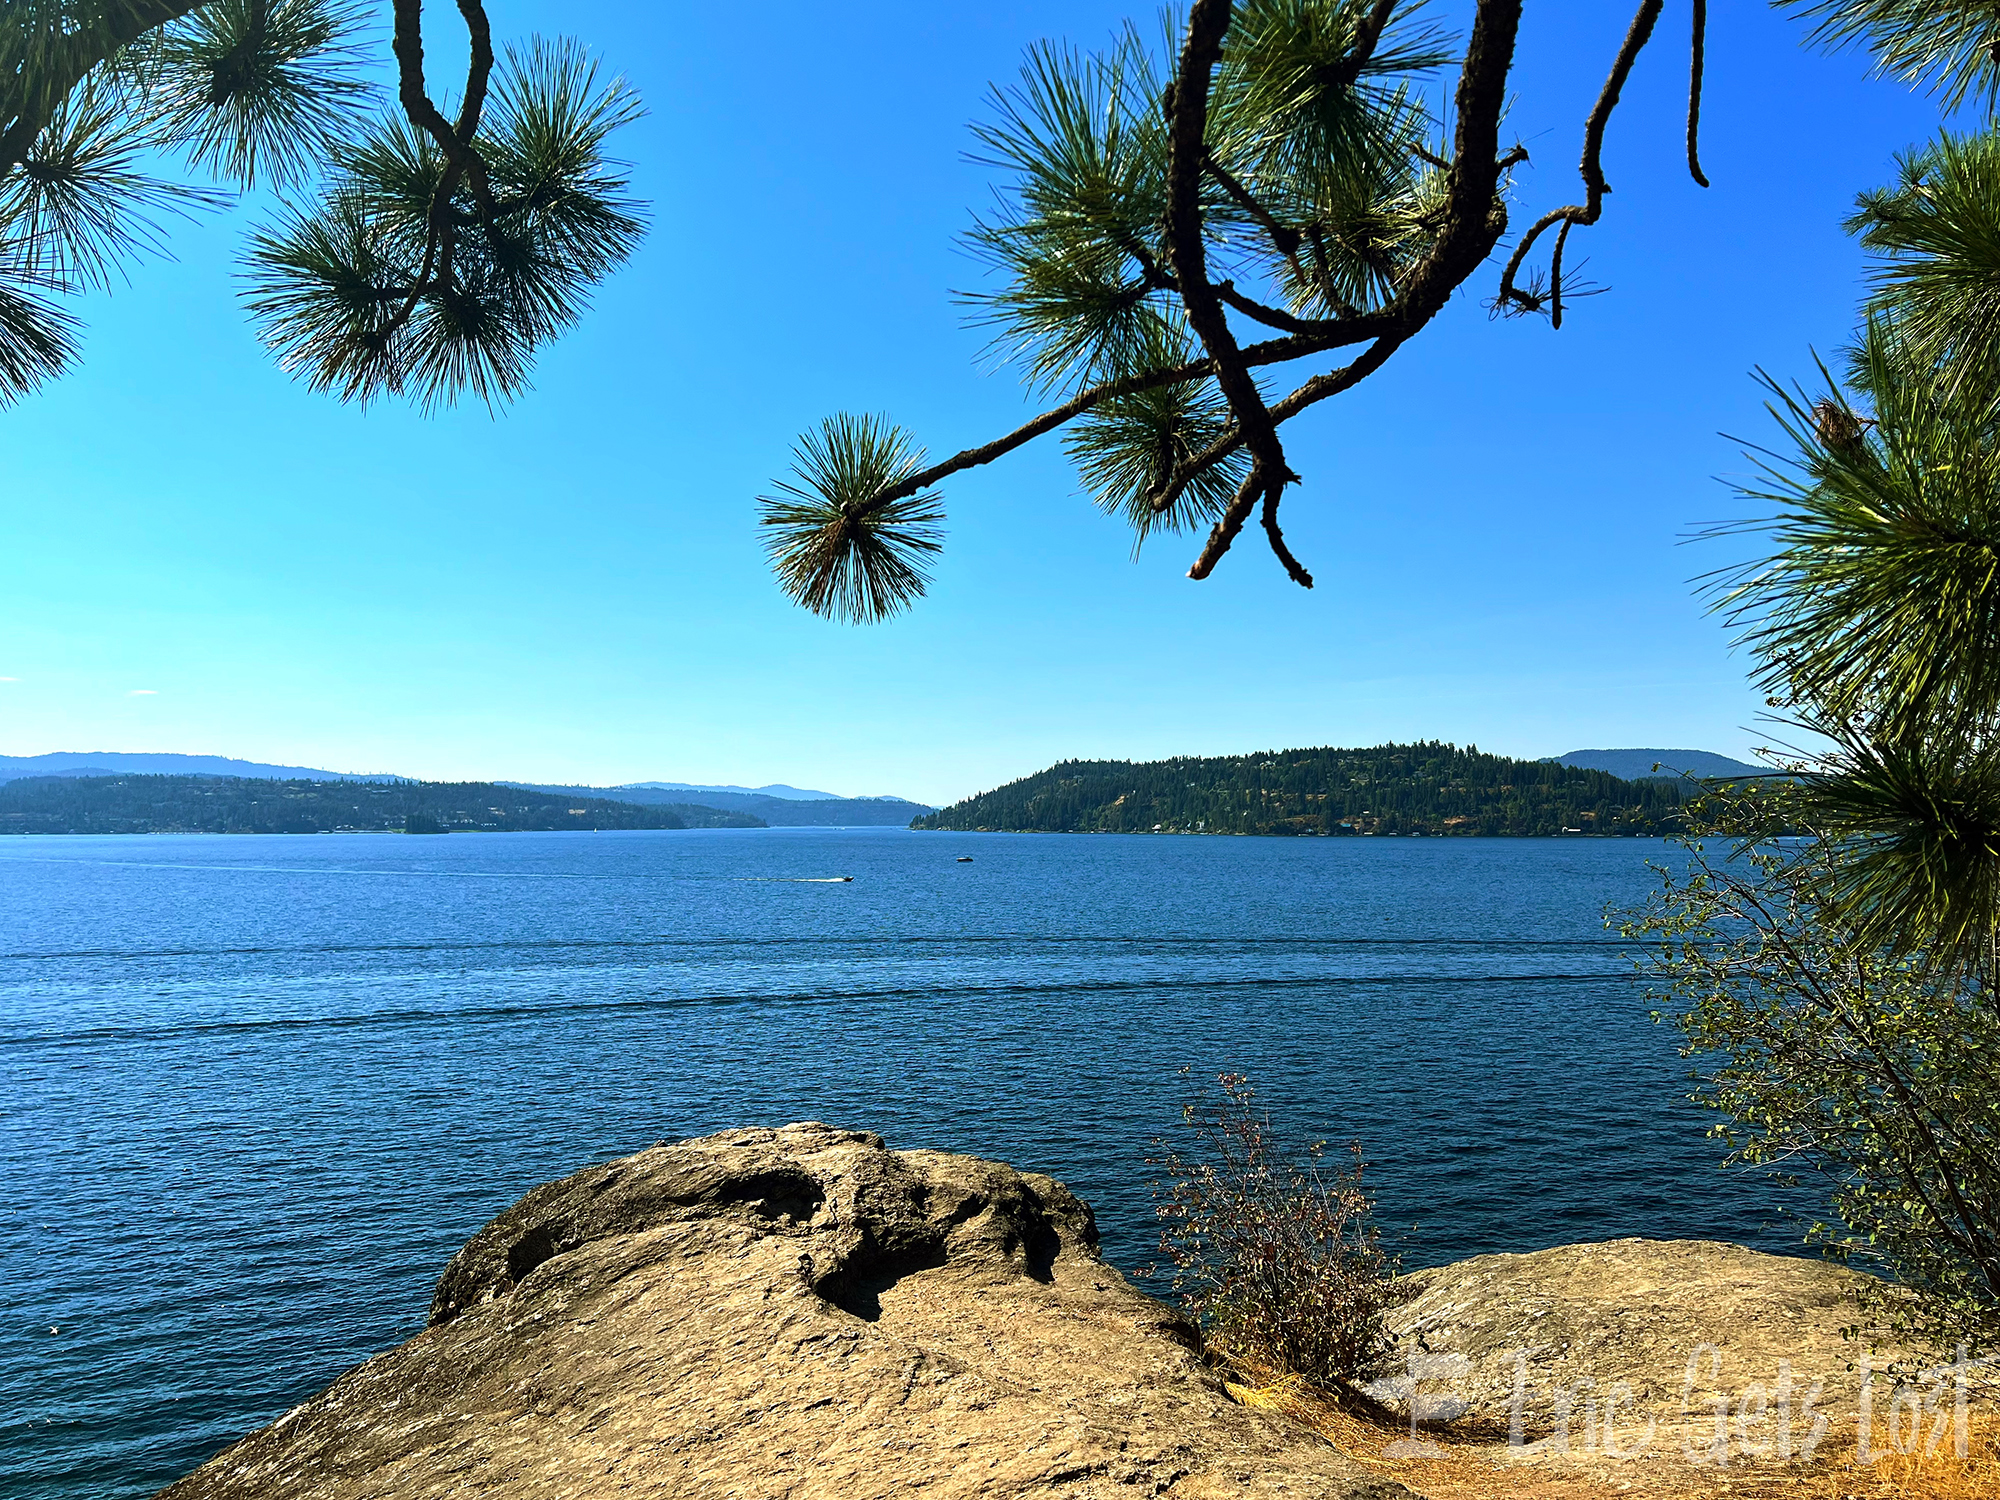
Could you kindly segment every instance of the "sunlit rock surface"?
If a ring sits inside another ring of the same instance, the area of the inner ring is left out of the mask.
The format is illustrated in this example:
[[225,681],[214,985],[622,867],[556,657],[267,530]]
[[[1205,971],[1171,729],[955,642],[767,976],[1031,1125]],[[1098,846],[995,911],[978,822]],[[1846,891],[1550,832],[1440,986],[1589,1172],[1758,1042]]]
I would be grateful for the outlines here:
[[1281,1416],[1237,1404],[1193,1352],[1193,1330],[1097,1258],[1091,1211],[1055,1180],[972,1157],[887,1149],[876,1135],[802,1123],[778,1130],[745,1129],[655,1148],[538,1188],[476,1236],[444,1271],[425,1333],[367,1363],[164,1492],[172,1500],[682,1497],[1041,1496],[1314,1497],[1318,1500],[1390,1500],[1411,1495]]

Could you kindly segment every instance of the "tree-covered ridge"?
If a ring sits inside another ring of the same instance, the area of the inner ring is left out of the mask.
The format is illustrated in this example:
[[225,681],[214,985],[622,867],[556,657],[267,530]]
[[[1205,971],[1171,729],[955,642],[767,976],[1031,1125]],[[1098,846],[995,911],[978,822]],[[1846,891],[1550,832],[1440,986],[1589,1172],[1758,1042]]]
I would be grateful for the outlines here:
[[1158,762],[1069,761],[914,821],[915,828],[993,831],[1110,832],[1189,832],[1276,835],[1556,835],[1565,833],[1654,835],[1678,830],[1681,787],[1674,782],[1628,782],[1600,771],[1503,757],[1437,742],[1355,749],[1311,748],[1214,758],[1180,758]]
[[488,783],[457,783],[279,780],[198,776],[137,775],[101,778],[31,777],[0,785],[0,833],[35,834],[246,833],[523,831],[765,826],[754,817],[692,805],[642,806],[603,799],[552,796]]

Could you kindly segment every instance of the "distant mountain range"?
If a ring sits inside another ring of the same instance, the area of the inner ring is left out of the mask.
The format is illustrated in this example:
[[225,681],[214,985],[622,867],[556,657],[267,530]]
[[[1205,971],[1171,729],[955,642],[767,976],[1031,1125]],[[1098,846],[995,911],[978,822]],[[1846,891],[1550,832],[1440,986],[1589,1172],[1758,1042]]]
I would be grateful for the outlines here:
[[27,757],[0,756],[0,782],[39,776],[96,776],[128,774],[187,775],[310,781],[382,781],[402,779],[385,773],[350,774],[305,767],[274,765],[217,756],[159,753],[95,752],[59,752]]
[[770,826],[907,826],[914,818],[932,812],[932,807],[898,798],[841,798],[820,794],[794,799],[752,792],[711,789],[683,789],[672,784],[639,783],[606,788],[509,782],[501,784],[555,794],[614,799],[643,805],[680,804],[697,799],[701,805],[753,817]]
[[1772,767],[1749,764],[1714,752],[1690,749],[1635,749],[1576,750],[1550,759],[1556,764],[1603,771],[1626,780],[1679,779],[1683,774],[1701,778],[1730,778],[1773,775]]
[[[493,784],[557,796],[614,801],[637,806],[705,807],[771,826],[904,826],[931,807],[893,797],[843,798],[831,793],[776,784],[756,788],[650,781],[611,787],[593,787],[508,781]],[[0,785],[25,778],[165,775],[301,782],[392,782],[414,780],[389,773],[344,773],[315,768],[266,764],[218,756],[117,752],[62,752],[26,757],[0,756]]]
[[846,800],[838,794],[815,790],[801,789],[782,784],[772,784],[754,788],[734,785],[693,784],[665,781],[644,781],[619,785],[611,789],[621,791],[639,789],[766,796],[787,800]]
[[917,828],[983,831],[1118,832],[1348,836],[1413,836],[1660,835],[1680,828],[1681,787],[1666,779],[1625,780],[1602,771],[1543,761],[1521,761],[1437,742],[1353,749],[1313,748],[1147,762],[1069,761],[917,820]]

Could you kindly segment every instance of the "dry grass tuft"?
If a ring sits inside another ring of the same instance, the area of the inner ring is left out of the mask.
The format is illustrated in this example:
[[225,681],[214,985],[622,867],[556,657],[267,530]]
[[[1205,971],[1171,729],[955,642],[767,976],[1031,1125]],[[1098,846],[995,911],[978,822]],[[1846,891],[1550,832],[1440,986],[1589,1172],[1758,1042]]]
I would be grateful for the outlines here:
[[1230,1354],[1229,1394],[1241,1403],[1300,1423],[1352,1458],[1433,1500],[1652,1500],[2000,1500],[2000,1413],[1978,1410],[1968,1416],[1967,1454],[1959,1458],[1948,1436],[1937,1452],[1887,1453],[1862,1466],[1852,1438],[1841,1448],[1823,1446],[1811,1464],[1768,1468],[1739,1462],[1725,1469],[1696,1467],[1675,1459],[1612,1470],[1582,1465],[1568,1471],[1556,1464],[1526,1463],[1508,1456],[1505,1429],[1428,1430],[1412,1445],[1408,1428],[1358,1398],[1337,1396],[1250,1357]]
[[1803,1500],[1887,1500],[1996,1500],[2000,1495],[2000,1414],[1984,1412],[1968,1416],[1967,1453],[1960,1458],[1949,1436],[1936,1452],[1889,1453],[1880,1455],[1869,1465],[1860,1465],[1852,1444],[1834,1460],[1831,1470],[1816,1476],[1816,1487],[1800,1491]]

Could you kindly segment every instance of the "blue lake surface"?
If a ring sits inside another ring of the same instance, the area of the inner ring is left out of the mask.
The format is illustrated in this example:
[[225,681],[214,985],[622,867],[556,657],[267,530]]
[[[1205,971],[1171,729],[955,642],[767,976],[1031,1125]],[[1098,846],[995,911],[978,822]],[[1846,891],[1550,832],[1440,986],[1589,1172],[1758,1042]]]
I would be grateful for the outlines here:
[[1670,1029],[1655,1026],[1602,909],[1641,900],[1673,846],[1646,840],[1297,839],[1004,835],[784,829],[456,836],[5,838],[0,857],[0,1493],[81,1500],[146,1495],[421,1326],[435,1275],[472,1232],[536,1183],[667,1138],[810,1118],[879,1131],[893,1144],[971,1151],[1058,1175],[1096,1206],[1109,1258],[1130,1270],[1151,1258],[1150,1142],[1177,1130],[1183,1069],[1250,1073],[1288,1134],[1365,1142],[1382,1213],[1413,1264],[1618,1235],[1719,1237],[1783,1251],[1798,1243],[1767,1184],[1719,1171]]

